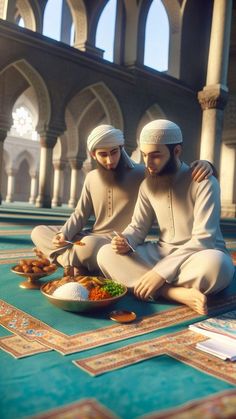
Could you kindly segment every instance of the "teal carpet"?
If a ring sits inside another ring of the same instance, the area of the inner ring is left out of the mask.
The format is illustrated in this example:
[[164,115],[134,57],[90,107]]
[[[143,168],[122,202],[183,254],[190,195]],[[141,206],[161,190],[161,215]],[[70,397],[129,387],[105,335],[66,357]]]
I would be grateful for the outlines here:
[[[166,355],[159,356],[96,377],[92,377],[74,365],[72,361],[99,354],[129,345],[186,329],[193,320],[149,333],[96,348],[64,356],[55,351],[48,352],[19,359],[15,359],[5,351],[0,351],[1,374],[0,379],[0,419],[32,418],[36,414],[77,401],[94,398],[119,418],[126,419],[140,418],[152,412],[159,412],[182,405],[187,402],[209,396],[236,387],[224,380],[218,379]],[[21,251],[30,254],[33,246],[30,237],[30,232],[34,224],[63,224],[71,211],[67,209],[41,210],[26,208],[24,212],[21,207],[1,206],[0,211],[0,261],[1,265],[0,286],[0,298],[64,333],[71,335],[97,329],[115,324],[108,318],[109,308],[96,314],[84,315],[65,312],[51,305],[42,295],[39,290],[26,290],[18,287],[22,279],[10,271]],[[116,307],[134,310],[138,316],[144,316],[176,307],[176,305],[164,302],[160,304],[139,302],[131,296],[126,296]],[[222,220],[222,227],[226,241],[231,251],[236,250],[236,220]],[[9,336],[11,332],[0,326],[0,337]],[[62,275],[61,268],[49,278],[54,279]],[[232,288],[236,294],[236,277]]]

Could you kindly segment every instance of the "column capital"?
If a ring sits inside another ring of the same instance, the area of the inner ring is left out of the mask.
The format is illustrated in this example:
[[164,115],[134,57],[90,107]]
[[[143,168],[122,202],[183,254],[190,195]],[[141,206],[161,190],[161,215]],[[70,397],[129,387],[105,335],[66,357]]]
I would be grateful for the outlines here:
[[6,168],[6,172],[8,176],[15,176],[17,172],[17,170],[11,167],[10,168]]
[[223,110],[225,107],[227,102],[228,96],[228,91],[227,87],[219,84],[215,85],[213,85],[205,86],[202,91],[198,91],[198,100],[200,104],[203,111],[209,109],[219,109]]
[[37,128],[36,129],[40,137],[40,143],[42,147],[49,148],[53,148],[55,145],[59,136],[63,134],[65,130],[65,126],[62,124],[55,124],[53,125],[45,125],[41,127],[37,126]]
[[57,141],[58,136],[59,135],[53,132],[43,132],[45,133],[40,133],[40,144],[42,147],[49,148],[54,148],[54,147]]
[[64,170],[66,163],[64,161],[56,160],[52,162],[54,163],[53,164],[54,170]]
[[82,168],[83,164],[83,160],[75,159],[76,158],[72,158],[68,160],[70,161],[69,162],[71,169],[75,169],[80,170]]

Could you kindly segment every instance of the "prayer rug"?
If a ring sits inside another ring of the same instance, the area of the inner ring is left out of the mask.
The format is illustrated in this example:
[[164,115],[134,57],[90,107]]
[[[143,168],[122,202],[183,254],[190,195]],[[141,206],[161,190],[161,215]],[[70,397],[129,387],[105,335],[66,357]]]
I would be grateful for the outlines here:
[[195,346],[200,341],[206,340],[206,337],[189,330],[168,334],[164,336],[133,344],[121,348],[88,358],[81,359],[73,362],[74,364],[93,376],[95,376],[128,366],[160,355],[167,355],[213,376],[226,381],[232,384],[236,385],[236,363],[222,360],[198,350]]
[[57,408],[38,415],[32,417],[31,419],[120,419],[108,409],[100,403],[94,399],[85,399],[87,400],[82,400],[78,402],[72,403],[63,407]]
[[142,419],[235,419],[236,415],[236,390],[230,390],[219,393],[216,395],[197,400],[193,402],[187,403],[180,407],[175,409],[168,409],[161,413],[155,412],[151,414],[143,416]]
[[0,337],[0,348],[10,354],[15,358],[21,358],[41,353],[50,351],[52,349],[48,348],[36,341],[30,341],[20,336],[16,336],[14,335],[12,336]]
[[[39,343],[57,351],[64,355],[70,354],[105,345],[111,343],[131,338],[165,328],[172,325],[176,325],[186,321],[196,319],[201,316],[186,306],[177,307],[148,316],[144,316],[139,320],[134,323],[110,326],[93,331],[71,335],[65,334],[51,327],[45,323],[0,299],[0,325],[15,334],[20,336],[25,339],[38,341]],[[229,306],[236,305],[236,295],[232,295],[215,301],[212,305],[212,310],[219,310],[223,308],[225,312]]]

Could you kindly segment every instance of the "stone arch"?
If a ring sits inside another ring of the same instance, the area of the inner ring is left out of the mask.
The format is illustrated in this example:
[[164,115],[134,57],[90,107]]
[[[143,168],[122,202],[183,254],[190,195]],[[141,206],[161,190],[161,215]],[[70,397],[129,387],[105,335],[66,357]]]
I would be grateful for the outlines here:
[[35,91],[32,86],[29,86],[17,99],[14,105],[13,109],[15,109],[22,106],[28,109],[31,114],[34,126],[36,126],[38,119],[38,104],[36,95]]
[[23,59],[13,63],[12,65],[16,68],[27,81],[29,85],[33,87],[35,91],[38,103],[38,124],[36,128],[38,132],[43,131],[44,129],[49,123],[51,115],[51,106],[49,94],[45,82],[41,76],[27,61]]
[[[180,53],[181,49],[182,17],[185,2],[182,3],[177,0],[161,0],[164,6],[168,17],[169,23],[169,53],[168,68],[167,73],[175,77],[179,78],[180,72]],[[139,25],[138,40],[138,48],[139,60],[143,62],[144,60],[144,36],[146,25],[147,16],[153,0],[146,2],[145,0],[142,4],[140,11]]]
[[32,154],[27,150],[22,150],[15,158],[13,162],[13,166],[16,171],[18,171],[21,164],[24,160],[26,160],[29,166],[29,173],[32,172],[32,173],[37,172],[37,169],[38,163],[35,158],[33,154]]
[[[31,177],[31,173],[35,171],[32,164],[33,158],[33,156],[25,150],[23,152],[19,154],[19,156],[17,160],[17,164],[14,165],[15,177],[14,201],[29,201],[30,195]],[[24,182],[22,182],[22,179],[24,179]]]
[[75,34],[75,39],[74,43],[76,47],[80,49],[80,45],[82,49],[82,47],[85,43],[87,39],[88,31],[88,26],[87,13],[85,5],[83,0],[67,0],[67,2],[71,12],[72,18],[74,24]]
[[124,125],[121,109],[116,98],[112,92],[102,81],[93,85],[91,85],[79,92],[73,97],[68,106],[66,114],[67,136],[70,142],[68,144],[68,157],[77,157],[79,152],[83,159],[85,159],[87,155],[87,147],[86,142],[88,133],[97,125],[103,123],[108,123],[122,130]]
[[18,16],[22,17],[22,18],[24,21],[25,28],[29,29],[33,31],[36,31],[36,21],[34,13],[30,3],[29,0],[17,0],[16,5],[16,12]]

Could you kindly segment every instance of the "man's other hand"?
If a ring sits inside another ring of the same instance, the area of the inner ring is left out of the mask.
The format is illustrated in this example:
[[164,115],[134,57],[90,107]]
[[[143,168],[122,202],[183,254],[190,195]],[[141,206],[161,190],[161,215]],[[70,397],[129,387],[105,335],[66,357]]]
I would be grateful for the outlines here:
[[162,287],[165,282],[165,278],[164,280],[158,273],[153,270],[149,270],[146,274],[142,276],[138,284],[135,286],[134,291],[135,296],[143,300],[148,300],[149,297],[154,295],[157,290]]
[[196,160],[191,163],[190,166],[193,170],[192,171],[192,176],[193,180],[197,182],[201,182],[203,180],[208,178],[209,177],[213,174],[213,170],[209,162],[205,160]]
[[53,245],[57,248],[62,247],[67,245],[67,244],[65,237],[62,233],[59,233],[55,235],[52,240]]

